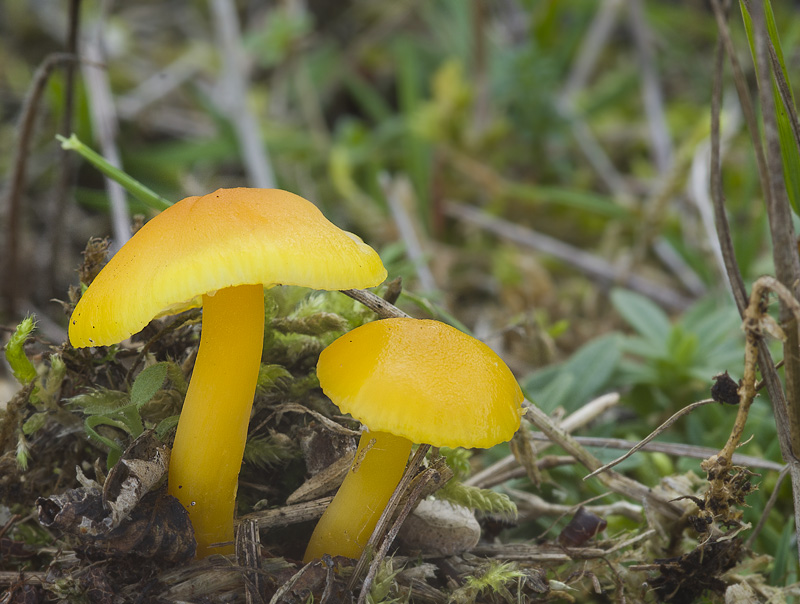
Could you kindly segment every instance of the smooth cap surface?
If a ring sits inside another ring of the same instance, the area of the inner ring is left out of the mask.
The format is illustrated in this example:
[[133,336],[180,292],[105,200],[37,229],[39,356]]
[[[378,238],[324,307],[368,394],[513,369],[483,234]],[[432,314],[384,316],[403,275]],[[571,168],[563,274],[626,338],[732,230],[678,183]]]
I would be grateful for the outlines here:
[[323,390],[342,411],[350,414],[372,430],[389,432],[415,442],[438,446],[487,448],[510,439],[520,426],[522,392],[509,368],[488,346],[456,329],[438,321],[400,318],[374,321],[344,334],[321,353],[316,372]]
[[358,237],[335,226],[309,201],[283,190],[238,188],[220,190],[201,197],[189,197],[177,203],[150,220],[112,258],[80,299],[70,320],[69,337],[74,347],[115,344],[140,331],[154,317],[199,305],[199,296],[227,287],[246,284],[287,284],[329,290],[371,287],[385,280],[386,272],[376,252]]

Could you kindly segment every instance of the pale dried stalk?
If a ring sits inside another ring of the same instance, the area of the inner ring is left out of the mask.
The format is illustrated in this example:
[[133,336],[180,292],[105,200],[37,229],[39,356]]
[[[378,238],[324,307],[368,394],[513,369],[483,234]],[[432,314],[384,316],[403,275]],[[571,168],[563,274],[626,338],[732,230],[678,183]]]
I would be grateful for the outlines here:
[[771,292],[775,293],[782,303],[782,307],[788,310],[794,319],[790,324],[790,328],[797,329],[797,322],[800,318],[800,305],[789,290],[775,278],[770,276],[763,276],[754,283],[750,298],[750,302],[745,312],[744,327],[746,337],[745,350],[744,373],[739,391],[739,406],[736,421],[726,444],[720,452],[719,457],[724,458],[729,465],[733,454],[740,442],[744,430],[750,407],[756,395],[756,366],[759,352],[758,345],[763,335],[763,327],[765,319],[765,298]]
[[5,241],[2,271],[3,275],[2,284],[3,310],[10,315],[16,312],[18,293],[21,289],[19,249],[19,235],[21,231],[22,205],[22,191],[24,187],[28,153],[32,139],[39,105],[50,76],[55,68],[65,63],[76,62],[77,56],[66,53],[55,53],[47,56],[35,72],[32,83],[27,93],[16,132],[17,140],[4,194],[5,202]]
[[[729,227],[725,211],[719,150],[719,127],[722,90],[722,65],[723,47],[730,62],[743,114],[750,133],[763,192],[769,209],[773,206],[771,198],[773,188],[770,184],[771,171],[768,167],[757,119],[748,91],[748,86],[737,57],[720,0],[712,0],[712,6],[717,20],[719,35],[713,81],[711,137],[711,189],[714,205],[715,219],[729,281],[740,313],[743,317],[747,303],[746,290],[735,256]],[[794,393],[785,394],[769,349],[763,341],[758,341],[759,364],[774,409],[778,438],[783,458],[789,465],[789,470],[792,478],[795,528],[800,554],[800,463],[796,455],[797,448],[794,444],[800,439],[796,429],[797,421],[792,423],[788,400]],[[757,36],[760,60],[759,72],[768,73],[763,48],[767,41],[762,6],[760,2],[757,7],[758,19],[754,19],[754,26]],[[774,142],[775,126],[774,107],[767,97],[765,119],[770,125],[770,137]],[[796,255],[793,242],[791,248],[780,250],[782,254]],[[790,373],[795,374],[794,361]],[[772,170],[778,170],[779,162]],[[774,246],[777,254],[777,241]],[[760,88],[769,88],[768,84]]]
[[[769,38],[767,33],[763,3],[759,0],[753,0],[751,13],[755,40],[756,58],[760,79],[758,90],[761,107],[765,144],[764,148],[767,163],[768,185],[771,194],[767,196],[767,206],[773,250],[773,259],[777,278],[796,298],[800,292],[800,260],[798,256],[790,206],[784,178],[772,80],[769,58]],[[800,336],[797,329],[797,317],[782,298],[780,321],[786,324],[787,339],[784,343],[784,372],[792,450],[796,456],[800,449],[800,361],[797,351],[800,346]]]
[[[668,455],[704,459],[718,453],[718,449],[707,447],[682,443],[657,441],[648,443],[641,449],[645,451],[663,453]],[[632,448],[637,443],[631,440],[613,438],[574,436],[575,440],[584,446],[605,449],[616,449],[623,450]],[[759,457],[735,453],[731,461],[736,465],[779,472],[786,468],[785,464],[775,462]],[[532,440],[549,441],[546,435],[538,432],[532,432],[529,436]]]
[[624,500],[617,501],[610,504],[600,505],[586,505],[582,504],[568,505],[553,503],[546,501],[537,495],[528,492],[515,489],[506,489],[506,492],[518,502],[520,517],[523,519],[527,517],[536,518],[543,516],[561,516],[575,513],[580,506],[584,507],[588,511],[604,518],[609,515],[619,515],[637,522],[641,521],[644,515],[642,507]]
[[[587,403],[560,422],[561,429],[570,433],[587,424],[618,403],[620,399],[619,393],[612,392],[600,396]],[[468,486],[480,486],[485,488],[499,484],[498,477],[503,476],[517,466],[517,460],[513,453],[509,455],[480,471],[463,482]],[[540,460],[536,463],[541,467]]]
[[[574,457],[591,472],[603,466],[599,460],[578,443],[573,437],[556,425],[550,417],[530,402],[526,401],[523,404],[526,409],[525,417],[545,434],[553,443],[558,445]],[[612,471],[596,476],[610,490],[639,502],[646,501],[661,513],[674,519],[681,517],[681,510],[676,506],[651,490],[641,483]]]
[[350,290],[342,290],[342,293],[361,303],[374,312],[381,318],[410,318],[410,316],[386,300],[367,290],[352,289]]
[[714,399],[705,399],[686,406],[674,414],[651,433],[633,447],[625,454],[606,464],[584,477],[584,480],[588,479],[609,469],[620,463],[635,453],[646,445],[656,437],[665,431],[679,419],[702,406],[715,403]]

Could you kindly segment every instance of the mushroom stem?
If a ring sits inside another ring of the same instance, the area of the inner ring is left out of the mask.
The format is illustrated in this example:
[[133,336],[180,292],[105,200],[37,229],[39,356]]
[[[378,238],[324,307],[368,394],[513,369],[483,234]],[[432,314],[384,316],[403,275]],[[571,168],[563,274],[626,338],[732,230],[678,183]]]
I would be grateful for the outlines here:
[[359,558],[376,525],[378,520],[402,476],[409,458],[412,442],[408,439],[383,432],[372,432],[366,431],[362,433],[354,461],[338,492],[315,528],[304,556],[304,562],[308,562],[325,554],[345,556],[351,558]]
[[[233,518],[238,479],[260,365],[264,327],[263,285],[242,285],[218,290],[214,295],[203,295],[203,321],[200,344],[191,380],[181,414],[170,460],[168,490],[188,511],[197,542],[197,557],[202,558],[214,553],[227,554],[233,551]],[[228,543],[223,546],[211,547],[217,543]]]

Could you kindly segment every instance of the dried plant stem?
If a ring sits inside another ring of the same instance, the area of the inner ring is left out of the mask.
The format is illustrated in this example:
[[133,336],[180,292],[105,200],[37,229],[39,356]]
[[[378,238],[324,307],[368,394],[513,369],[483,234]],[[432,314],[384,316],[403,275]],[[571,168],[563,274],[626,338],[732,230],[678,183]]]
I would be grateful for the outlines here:
[[[602,466],[599,460],[589,452],[573,437],[557,426],[550,417],[531,403],[526,401],[522,404],[526,409],[525,417],[545,434],[554,443],[560,446],[589,470],[594,471]],[[681,511],[673,504],[653,492],[646,486],[634,480],[610,470],[596,477],[610,490],[639,502],[646,500],[657,510],[668,517],[677,518],[681,516]]]
[[422,238],[423,229],[416,219],[412,210],[416,202],[412,185],[408,178],[399,178],[392,180],[387,177],[380,179],[383,192],[399,234],[405,245],[406,254],[414,265],[420,285],[423,291],[428,292],[436,291],[438,286],[428,263],[426,248]]
[[[769,59],[768,37],[762,0],[753,0],[751,13],[755,39],[756,59],[761,80],[758,89],[763,121],[769,192],[767,207],[773,250],[773,258],[777,279],[797,298],[800,291],[800,259],[797,252],[796,241],[784,177]],[[800,357],[800,338],[797,327],[797,315],[789,309],[783,295],[780,318],[788,335],[783,347],[785,364],[784,369],[792,450],[796,455],[800,450]]]
[[376,552],[364,581],[356,604],[365,604],[372,585],[382,562],[385,558],[389,548],[396,537],[403,523],[422,497],[425,487],[431,483],[443,483],[441,475],[435,467],[430,467],[421,473],[410,486],[410,492],[391,526]]
[[[714,205],[715,221],[730,285],[740,313],[743,317],[747,303],[746,289],[734,253],[731,235],[725,212],[719,149],[720,143],[719,127],[722,90],[722,56],[723,48],[729,60],[743,113],[751,138],[763,192],[769,209],[773,206],[771,198],[773,188],[770,184],[771,171],[768,167],[757,119],[749,94],[747,83],[737,57],[720,0],[712,0],[712,6],[717,22],[719,34],[715,66],[712,100],[711,147],[711,192]],[[788,464],[792,480],[795,526],[799,555],[800,551],[800,461],[797,457],[797,443],[799,439],[796,421],[790,419],[794,414],[789,408],[789,401],[797,392],[785,393],[766,342],[758,340],[759,365],[775,412],[778,439],[783,458]],[[767,40],[763,14],[763,6],[759,2],[755,12],[759,14],[754,23],[763,66],[763,47]],[[764,121],[770,122],[770,137],[774,140],[775,121],[774,108],[768,98]],[[792,241],[791,247],[783,250],[782,254],[797,255]],[[795,374],[796,356],[789,350],[793,365],[789,372]],[[770,88],[762,79],[762,89]],[[779,170],[780,159],[772,169]],[[787,222],[784,229],[791,229],[791,222]],[[778,243],[773,242],[776,254]],[[759,73],[766,73],[760,66]]]
[[585,502],[572,505],[567,505],[549,502],[535,494],[515,489],[507,489],[508,494],[520,503],[520,515],[522,519],[529,518],[539,518],[543,516],[561,516],[575,513],[578,508],[582,506],[588,511],[602,517],[610,515],[620,515],[637,522],[641,521],[644,514],[641,506],[622,500],[604,505],[589,505]]
[[593,471],[583,478],[585,480],[595,476],[613,467],[626,459],[642,448],[660,434],[667,430],[671,426],[680,418],[690,413],[699,407],[716,403],[713,399],[706,399],[691,404],[678,411],[663,423],[659,427],[629,450],[628,452],[614,460]]
[[[103,65],[105,58],[105,19],[107,15],[103,14],[94,24],[90,33],[82,43],[81,52],[88,62],[82,63],[83,78],[90,101],[90,117],[94,135],[99,144],[102,155],[108,163],[118,169],[122,169],[121,156],[116,140],[119,130],[119,123],[116,113],[114,97],[107,71]],[[122,186],[106,176],[104,179],[110,207],[110,214],[113,236],[111,248],[112,253],[121,248],[131,236],[131,221],[126,192]]]
[[24,185],[28,154],[35,123],[35,117],[47,82],[54,69],[62,64],[76,61],[75,55],[66,53],[54,53],[46,57],[35,72],[32,83],[25,98],[17,131],[17,140],[5,197],[6,203],[6,216],[5,225],[6,237],[4,254],[2,295],[4,311],[10,314],[15,312],[20,289],[19,270],[19,239],[21,216],[21,196]]
[[[592,421],[610,408],[618,404],[620,397],[618,393],[612,392],[593,399],[561,421],[559,425],[565,432],[570,433]],[[510,454],[465,480],[464,484],[468,486],[481,486],[485,488],[503,483],[498,479],[519,469],[524,473],[524,469],[516,467],[518,462],[514,454]],[[542,459],[538,459],[536,466],[541,467]],[[531,439],[531,435],[527,433],[526,438]]]
[[714,210],[716,228],[729,284],[740,315],[742,316],[747,305],[747,292],[736,258],[729,225],[725,211],[720,154],[720,118],[722,95],[723,49],[729,57],[743,114],[753,142],[760,180],[764,182],[766,173],[755,114],[747,89],[747,83],[736,55],[735,50],[719,0],[711,0],[717,21],[720,37],[717,44],[712,92],[711,117],[711,170],[710,187]]
[[[60,265],[59,258],[62,252],[62,246],[68,195],[75,175],[76,162],[67,150],[61,149],[58,179],[54,193],[46,232],[47,262],[43,269],[43,283],[48,300],[55,295],[57,269]],[[65,68],[64,103],[63,113],[59,130],[63,136],[67,136],[72,132],[75,92],[75,69],[73,64],[67,64]],[[81,0],[70,0],[66,51],[78,57],[79,49],[79,36]]]
[[288,505],[280,508],[254,512],[236,519],[236,524],[252,521],[256,523],[259,530],[286,526],[319,519],[334,497],[330,496],[311,501]]
[[765,297],[771,292],[775,293],[781,301],[783,307],[789,311],[794,319],[790,325],[797,329],[797,320],[800,320],[800,304],[786,287],[773,277],[764,275],[755,282],[751,295],[749,304],[745,312],[744,325],[746,337],[745,350],[744,373],[739,391],[739,406],[736,420],[728,441],[719,454],[729,464],[734,451],[739,444],[744,430],[750,407],[756,395],[756,366],[758,358],[758,343],[762,336],[765,319],[772,320],[765,315]]
[[373,555],[379,553],[377,548],[394,513],[397,508],[404,493],[424,461],[425,456],[431,445],[420,445],[408,465],[401,479],[379,519],[354,569],[348,585],[348,590],[352,591],[364,570],[373,560]]
[[275,187],[275,178],[270,158],[260,136],[258,121],[246,102],[248,84],[245,72],[243,49],[239,24],[235,4],[229,0],[210,0],[210,7],[213,13],[215,27],[224,66],[220,87],[223,94],[221,100],[222,107],[234,126],[248,177],[253,187],[270,188]]
[[650,132],[650,141],[654,162],[659,172],[663,176],[669,172],[673,158],[673,153],[662,93],[657,71],[653,35],[646,18],[643,6],[642,0],[628,0],[628,15],[629,29],[636,45],[637,55],[640,65],[642,93],[644,107]]
[[[717,453],[719,449],[682,443],[656,441],[645,444],[642,450],[647,451],[664,453],[668,455],[688,457],[699,459],[705,459]],[[575,436],[575,440],[583,446],[605,449],[618,449],[622,450],[632,448],[636,443],[632,440],[612,438]],[[771,471],[781,472],[785,469],[786,465],[758,457],[735,453],[732,459],[733,464]],[[546,435],[539,432],[533,432],[529,434],[529,439],[542,441],[549,440]]]
[[341,290],[344,294],[363,304],[368,308],[374,312],[381,318],[409,318],[410,316],[386,300],[369,291],[365,290],[352,289],[350,290]]

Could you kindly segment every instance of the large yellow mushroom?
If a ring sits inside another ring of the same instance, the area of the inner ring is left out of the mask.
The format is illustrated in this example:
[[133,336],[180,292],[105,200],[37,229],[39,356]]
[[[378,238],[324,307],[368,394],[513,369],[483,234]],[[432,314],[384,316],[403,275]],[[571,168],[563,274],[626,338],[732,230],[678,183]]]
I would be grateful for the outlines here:
[[322,352],[316,368],[323,391],[344,412],[349,413],[369,428],[362,433],[355,459],[340,489],[315,528],[304,556],[306,562],[327,554],[358,558],[405,469],[413,442],[438,446],[487,448],[510,439],[520,426],[522,393],[510,369],[488,346],[456,329],[438,321],[398,318],[379,320],[359,327],[341,336]]
[[232,551],[235,495],[261,357],[264,323],[263,286],[282,284],[329,290],[371,287],[385,280],[386,272],[376,252],[357,237],[334,226],[308,201],[284,190],[222,189],[204,196],[183,199],[148,222],[111,259],[79,300],[69,323],[69,340],[76,347],[113,345],[140,331],[156,316],[173,313],[203,304],[203,321],[200,346],[178,426],[170,462],[168,489],[188,510],[198,544],[197,557]]

